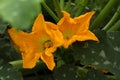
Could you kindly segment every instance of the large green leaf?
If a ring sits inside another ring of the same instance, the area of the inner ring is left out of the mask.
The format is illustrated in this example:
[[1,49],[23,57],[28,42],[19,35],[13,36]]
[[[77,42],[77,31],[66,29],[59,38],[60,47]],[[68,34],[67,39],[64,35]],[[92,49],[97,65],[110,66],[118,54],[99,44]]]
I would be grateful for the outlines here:
[[75,67],[71,65],[67,65],[63,66],[59,68],[55,69],[54,74],[55,80],[80,80],[78,75],[77,74],[75,70]]
[[21,73],[16,69],[11,66],[11,65],[7,63],[2,60],[0,60],[0,80],[23,80]]
[[86,65],[91,64],[98,67],[99,68],[107,69],[108,70],[116,76],[118,80],[120,80],[120,57],[119,59],[120,55],[120,32],[115,32],[107,33],[107,34],[104,32],[98,32],[99,41],[98,43],[96,42],[91,41],[82,43],[78,42],[73,45],[74,55],[74,56],[76,60],[80,60],[82,64]]
[[102,72],[98,70],[88,69],[87,73],[86,74],[81,76],[80,79],[83,80],[110,80],[106,77],[108,76],[105,76]]
[[55,69],[54,74],[55,80],[109,80],[101,71],[90,69],[79,67],[72,65],[64,65],[60,67]]
[[7,34],[3,34],[5,35],[0,35],[0,59],[2,59],[7,62],[15,60],[21,59],[20,54],[18,54],[18,51],[17,53],[15,49],[12,44],[11,42],[10,44],[9,36],[8,38]]
[[33,23],[33,21],[38,14],[39,12],[40,14],[40,3],[39,5],[40,0],[0,0],[0,17],[2,17],[5,21],[9,22],[12,26],[17,28],[20,29],[26,29],[30,28],[32,23]]

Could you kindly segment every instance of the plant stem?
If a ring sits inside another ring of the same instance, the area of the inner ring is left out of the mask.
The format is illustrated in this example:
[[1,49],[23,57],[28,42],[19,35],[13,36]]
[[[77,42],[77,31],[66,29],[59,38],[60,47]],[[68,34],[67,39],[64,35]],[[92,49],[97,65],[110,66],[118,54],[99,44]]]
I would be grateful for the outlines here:
[[64,9],[66,9],[64,10],[70,12],[71,0],[68,0],[68,1]]
[[100,13],[94,21],[91,26],[90,29],[91,30],[98,28],[102,22],[106,19],[107,15],[110,13],[112,8],[114,8],[114,6],[120,1],[118,0],[109,0],[109,1]]
[[22,60],[15,60],[17,61],[13,61],[9,62],[12,66],[16,68],[20,69],[24,68],[23,67],[22,63],[23,64]]
[[119,29],[120,27],[120,20],[118,20],[107,32],[115,31]]
[[7,24],[4,23],[0,24],[0,34],[4,34],[7,28],[8,24]]
[[43,6],[52,17],[57,23],[59,20],[59,19],[55,14],[47,5],[44,1],[41,1],[41,3]]
[[[12,61],[8,63],[10,64],[14,67],[18,69],[23,69],[23,60],[15,60],[17,61]],[[43,63],[44,65],[44,63],[40,61],[38,61],[36,65],[37,66],[39,66],[44,67]]]
[[113,16],[112,18],[103,29],[103,30],[107,31],[116,21],[119,17],[120,15],[120,5],[117,10]]
[[60,7],[62,11],[64,8],[64,0],[60,0]]
[[38,61],[35,67],[31,69],[32,68],[28,69],[30,68],[23,68],[23,61],[21,60],[15,60],[17,61],[12,61],[8,63],[10,64],[15,68],[19,69],[22,73],[23,75],[27,75],[32,74],[34,73],[35,75],[36,71],[45,70],[48,68],[46,66],[43,62],[39,61]]
[[61,8],[60,7],[59,0],[53,0],[54,5],[55,9],[56,12],[58,17],[61,18],[62,16]]
[[81,2],[79,2],[76,0],[76,4],[77,4],[74,8],[73,10],[77,10],[77,13],[76,11],[75,16],[78,16],[82,13],[86,6],[88,2],[88,0],[81,0]]

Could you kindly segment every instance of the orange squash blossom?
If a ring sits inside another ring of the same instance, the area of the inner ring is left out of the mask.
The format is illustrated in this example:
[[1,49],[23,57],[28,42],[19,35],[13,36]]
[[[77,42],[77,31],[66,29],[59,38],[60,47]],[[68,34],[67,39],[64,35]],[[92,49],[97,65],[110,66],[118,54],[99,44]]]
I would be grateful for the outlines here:
[[59,22],[57,24],[59,29],[62,33],[64,37],[65,42],[64,42],[63,46],[65,47],[63,48],[68,48],[68,46],[72,44],[72,43],[76,41],[80,41],[91,40],[98,41],[97,37],[92,33],[89,29],[90,20],[94,13],[95,12],[89,12],[78,17],[72,18],[71,19],[70,14],[64,11],[61,12],[63,12],[63,16]]
[[39,58],[40,59],[47,65],[47,67],[51,70],[53,70],[55,66],[54,57],[52,53],[56,51],[57,47],[61,46],[63,43],[63,38],[62,34],[58,29],[56,25],[50,22],[48,22],[44,21],[43,15],[41,14],[40,14],[35,21],[33,26],[32,28],[32,32],[30,33],[24,32],[20,30],[17,30],[13,28],[9,29],[8,31],[11,38],[15,44],[16,45],[20,48],[21,53],[23,61],[23,67],[26,68],[33,68],[36,64]]

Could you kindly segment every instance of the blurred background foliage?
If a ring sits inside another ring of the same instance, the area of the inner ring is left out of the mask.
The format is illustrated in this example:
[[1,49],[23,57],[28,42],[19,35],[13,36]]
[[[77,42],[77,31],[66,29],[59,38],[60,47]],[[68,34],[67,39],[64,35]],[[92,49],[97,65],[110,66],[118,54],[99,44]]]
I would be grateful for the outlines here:
[[18,28],[22,29],[26,29],[30,28],[30,27],[33,22],[33,21],[35,18],[40,12],[40,1],[38,0],[8,0],[10,1],[4,0],[0,0],[0,17],[5,21],[9,23],[16,28],[20,27]]
[[[7,31],[10,27],[14,27],[17,29],[21,29],[26,31],[30,31],[33,23],[38,14],[42,12],[45,18],[45,20],[50,21],[56,23],[55,21],[50,15],[41,3],[42,3],[43,0],[0,0],[0,80],[120,80],[120,57],[119,59],[120,53],[120,33],[119,31],[106,33],[106,31],[96,30],[94,30],[94,32],[97,36],[99,38],[100,42],[98,43],[91,41],[80,42],[76,42],[67,49],[60,47],[55,53],[56,68],[55,67],[54,71],[49,71],[45,65],[45,64],[40,61],[41,62],[36,65],[40,65],[32,69],[21,69],[22,65],[10,65],[13,64],[9,62],[22,59],[21,58],[21,57],[18,50],[15,49],[13,44],[8,35]],[[95,11],[96,13],[93,18],[91,22],[92,23],[96,18],[108,2],[110,0],[65,0],[65,2],[61,9],[67,11],[72,15],[70,16],[75,17],[89,11]],[[97,25],[101,28],[104,27],[111,18],[116,11],[116,10],[118,6],[116,5],[112,8],[110,13],[108,14],[110,15],[106,15],[106,19],[99,25]],[[53,12],[57,15],[57,14],[53,0],[46,0],[45,2]]]

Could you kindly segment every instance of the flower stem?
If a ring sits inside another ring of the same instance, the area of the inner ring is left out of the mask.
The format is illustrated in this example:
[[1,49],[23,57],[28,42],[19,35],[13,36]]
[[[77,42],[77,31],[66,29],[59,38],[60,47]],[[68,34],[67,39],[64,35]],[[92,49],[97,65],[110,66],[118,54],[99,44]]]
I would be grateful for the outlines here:
[[[23,69],[23,60],[15,60],[17,61],[12,61],[8,63],[10,64],[14,67],[18,69]],[[44,67],[44,63],[42,61],[38,61],[36,65],[37,66],[39,66]]]
[[118,20],[107,32],[115,31],[119,29],[120,27],[120,20]]
[[109,20],[108,24],[102,29],[106,31],[109,29],[110,29],[110,28],[116,21],[119,17],[120,15],[120,5],[117,10],[110,21]]
[[8,63],[10,64],[15,68],[21,71],[23,75],[27,75],[35,73],[34,74],[36,73],[36,71],[46,70],[47,69],[46,65],[43,65],[45,64],[41,61],[38,61],[35,67],[31,69],[27,68],[23,68],[23,60],[15,60],[17,61],[12,61]]
[[109,0],[109,1],[100,13],[94,21],[91,26],[90,29],[91,30],[98,28],[102,22],[106,19],[107,15],[110,13],[112,8],[114,8],[114,7],[118,2],[120,0]]
[[44,1],[41,1],[41,3],[43,6],[52,17],[57,23],[59,20],[59,19],[55,14],[47,5]]
[[60,7],[62,11],[64,8],[64,0],[60,0]]
[[13,61],[9,62],[12,66],[16,68],[20,69],[24,68],[23,67],[22,63],[23,64],[22,60],[15,60],[17,61]]
[[61,8],[60,7],[59,0],[53,0],[54,5],[55,9],[56,12],[58,17],[61,18],[62,16]]

